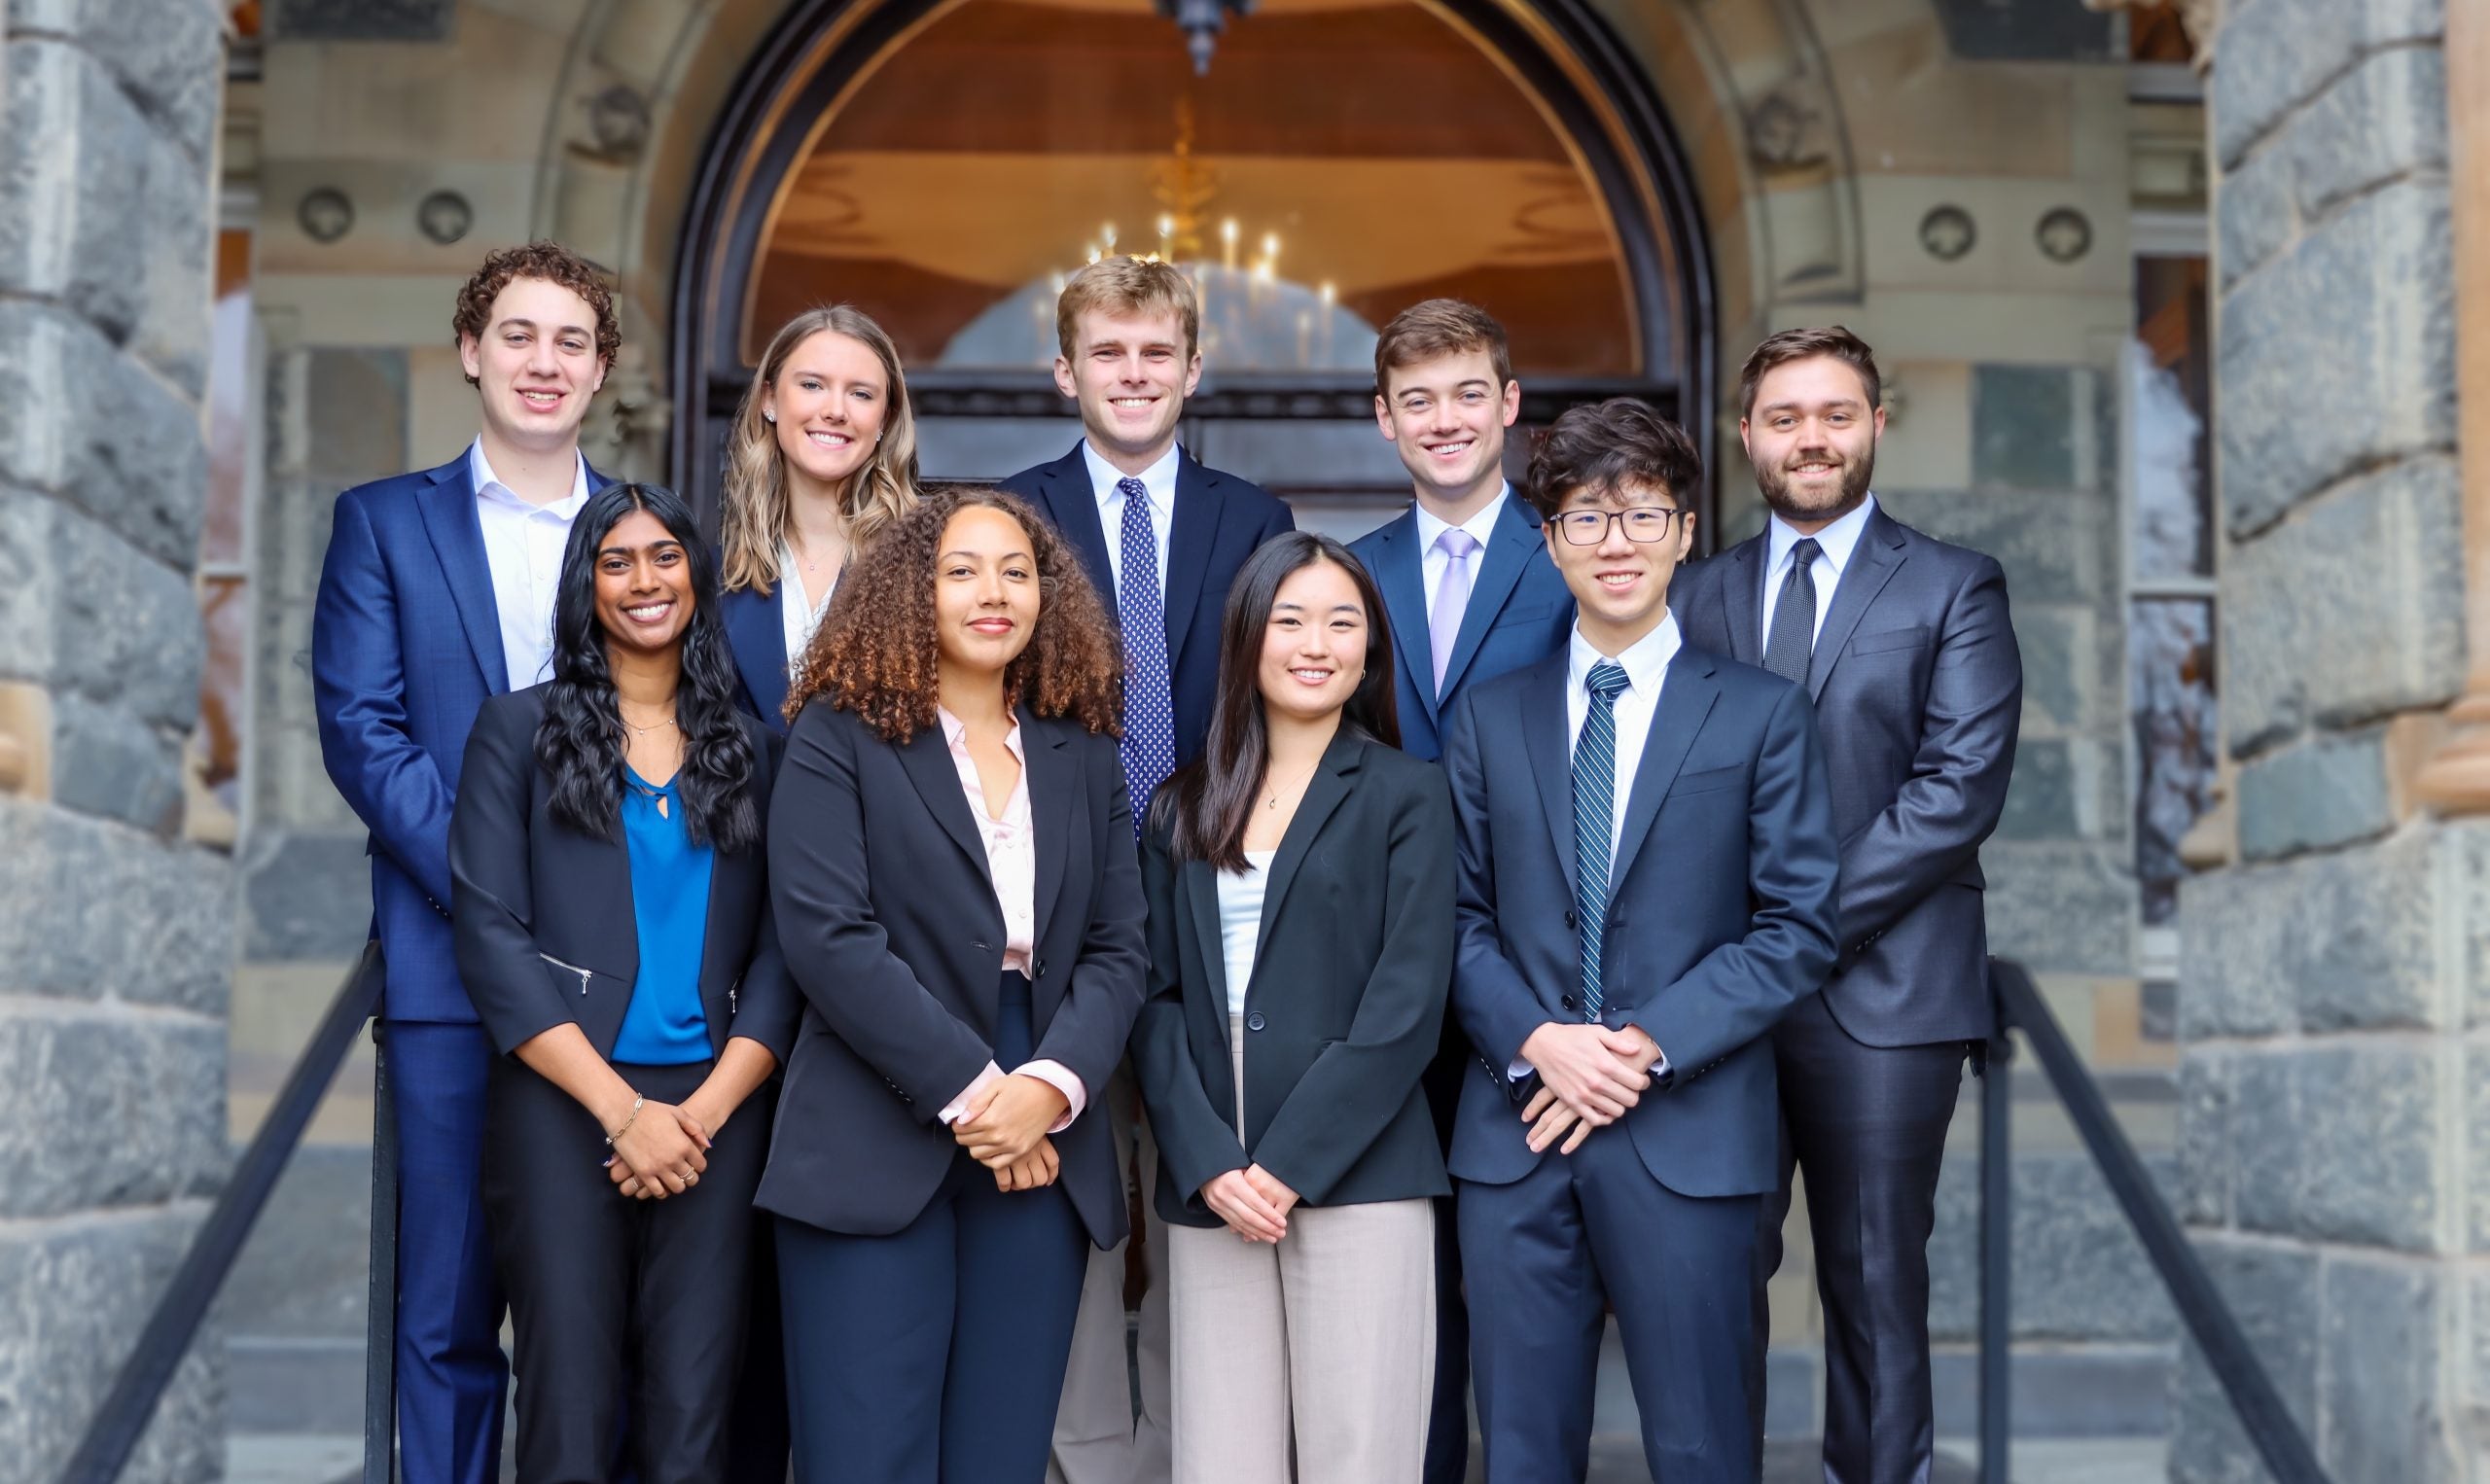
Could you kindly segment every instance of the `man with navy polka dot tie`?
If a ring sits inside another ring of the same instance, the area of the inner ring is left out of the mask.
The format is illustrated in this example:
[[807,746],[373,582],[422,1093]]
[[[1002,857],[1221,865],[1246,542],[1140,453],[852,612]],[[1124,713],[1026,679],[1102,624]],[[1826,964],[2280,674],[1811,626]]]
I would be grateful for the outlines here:
[[[1078,403],[1085,437],[1067,455],[1005,478],[1004,486],[1031,500],[1074,547],[1119,622],[1127,673],[1122,755],[1137,832],[1156,786],[1202,751],[1214,701],[1222,612],[1238,567],[1263,541],[1295,527],[1287,506],[1257,485],[1194,461],[1176,442],[1184,403],[1200,379],[1199,310],[1191,283],[1170,264],[1112,256],[1076,273],[1058,298],[1056,386]],[[1056,1427],[1050,1479],[1064,1484],[1162,1484],[1170,1477],[1164,1232],[1149,1198],[1158,1165],[1128,1076],[1120,1074],[1107,1101],[1120,1149],[1142,1178],[1149,1266],[1138,1349],[1141,1416],[1132,1414],[1134,1380],[1125,1361],[1124,1248],[1093,1255]]]

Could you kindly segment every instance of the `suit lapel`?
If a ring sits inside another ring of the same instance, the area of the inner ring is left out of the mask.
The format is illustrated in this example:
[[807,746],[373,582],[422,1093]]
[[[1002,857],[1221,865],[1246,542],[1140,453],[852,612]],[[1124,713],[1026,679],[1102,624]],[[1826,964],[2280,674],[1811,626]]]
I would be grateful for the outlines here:
[[1288,826],[1264,884],[1259,941],[1269,942],[1275,919],[1315,836],[1348,795],[1363,753],[1364,741],[1343,730],[1332,739]]
[[1194,626],[1190,621],[1202,591],[1218,527],[1227,507],[1219,495],[1216,478],[1180,447],[1178,475],[1161,600],[1167,625],[1167,652],[1171,673],[1183,662],[1182,643]]
[[1712,660],[1699,650],[1682,647],[1666,669],[1657,712],[1646,741],[1627,804],[1611,879],[1611,896],[1624,882],[1663,801],[1720,693]]
[[972,862],[991,891],[991,880],[982,840],[973,817],[958,769],[939,722],[936,725],[919,731],[907,743],[897,748],[903,766],[930,812]]
[[1042,939],[1064,881],[1071,818],[1081,778],[1065,749],[1065,737],[1061,724],[1038,721],[1023,706],[1019,719],[1036,859],[1034,925]]
[[1569,674],[1568,651],[1559,651],[1535,671],[1525,689],[1525,703],[1518,718],[1554,850],[1566,879],[1568,902],[1576,899],[1579,884],[1571,777],[1567,686]]
[[1873,512],[1837,584],[1833,600],[1814,646],[1808,678],[1811,699],[1820,698],[1828,678],[1866,611],[1904,561],[1903,528],[1887,518],[1880,509]]
[[1372,574],[1383,601],[1399,659],[1410,682],[1408,692],[1417,696],[1430,723],[1436,722],[1439,713],[1438,698],[1433,688],[1431,641],[1424,602],[1422,552],[1417,548],[1414,506],[1377,532],[1377,557]]
[[[779,610],[782,599],[775,591],[765,596],[753,589],[738,589],[721,594],[721,614],[731,651],[755,702],[773,730],[783,731],[786,724],[779,718],[788,693],[788,656],[785,652],[785,632]],[[782,583],[794,580],[783,574]]]
[[1739,544],[1725,558],[1729,566],[1721,591],[1726,617],[1726,633],[1730,657],[1744,663],[1761,666],[1762,651],[1761,627],[1762,568],[1769,538],[1759,535]]
[[1089,479],[1082,445],[1077,443],[1068,455],[1044,468],[1039,477],[1042,503],[1059,532],[1073,544],[1089,578],[1112,616],[1117,610],[1117,590],[1094,488]]
[[1537,530],[1519,509],[1517,498],[1509,491],[1464,613],[1440,692],[1447,696],[1457,688],[1485,636],[1517,584],[1532,555],[1544,548]]
[[1219,1025],[1223,1047],[1228,1046],[1225,1007],[1228,1002],[1223,936],[1217,898],[1217,872],[1207,862],[1188,861],[1179,869],[1179,887],[1192,916],[1198,958],[1222,1013],[1214,1017]]
[[430,483],[417,493],[417,508],[443,570],[463,629],[491,694],[511,689],[487,559],[467,455],[462,454],[458,460],[429,472]]

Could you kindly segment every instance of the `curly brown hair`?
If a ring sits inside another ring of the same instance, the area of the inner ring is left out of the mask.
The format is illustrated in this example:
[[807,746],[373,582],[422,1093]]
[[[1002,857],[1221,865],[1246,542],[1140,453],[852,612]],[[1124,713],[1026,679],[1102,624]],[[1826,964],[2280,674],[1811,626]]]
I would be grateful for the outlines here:
[[1118,637],[1100,599],[1072,548],[1024,500],[1002,489],[965,485],[926,487],[918,503],[881,530],[844,568],[827,613],[791,685],[783,715],[791,722],[814,696],[857,715],[889,742],[906,744],[917,731],[936,727],[939,654],[934,606],[935,574],[940,545],[951,515],[967,508],[991,508],[1014,519],[1031,540],[1040,581],[1040,615],[1028,645],[1004,672],[1007,700],[1044,718],[1069,717],[1093,733],[1120,734],[1121,654]]
[[[488,327],[493,301],[512,281],[521,278],[540,279],[571,290],[587,301],[596,316],[595,343],[598,361],[611,368],[622,346],[618,316],[604,271],[558,241],[540,239],[523,245],[493,250],[460,290],[452,316],[454,340],[480,339]],[[478,385],[478,376],[468,375],[469,384]]]

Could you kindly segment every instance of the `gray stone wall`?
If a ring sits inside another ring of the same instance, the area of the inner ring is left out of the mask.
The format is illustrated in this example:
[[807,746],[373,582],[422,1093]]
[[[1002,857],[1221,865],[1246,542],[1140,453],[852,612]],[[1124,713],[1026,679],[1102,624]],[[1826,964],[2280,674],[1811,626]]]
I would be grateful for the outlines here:
[[[2412,818],[2401,804],[2394,719],[2435,711],[2459,692],[2464,667],[2445,124],[2439,0],[2239,0],[2215,41],[2210,111],[2219,164],[2217,375],[2223,553],[2223,709],[2225,742],[2237,768],[2235,864],[2184,887],[2180,1184],[2181,1214],[2333,1479],[2419,1484],[2474,1476],[2463,1421],[2485,1397],[2466,1313],[2490,1295],[2466,1259],[2489,1248],[2490,1183],[2474,1177],[2490,1109],[2466,1033],[2490,1000],[2489,829]],[[2173,1480],[2203,1484],[2265,1476],[2200,1359],[2186,1349],[2174,1389]]]
[[[231,872],[224,857],[184,843],[184,747],[196,722],[202,641],[193,579],[207,466],[198,426],[209,326],[211,194],[223,59],[219,9],[208,0],[8,0],[0,57],[0,727],[25,765],[0,793],[0,1080],[13,1102],[0,1133],[0,1482],[53,1479],[185,1248],[226,1168],[226,1007],[233,952]],[[212,1345],[186,1360],[124,1479],[196,1482],[222,1475],[221,1385]]]

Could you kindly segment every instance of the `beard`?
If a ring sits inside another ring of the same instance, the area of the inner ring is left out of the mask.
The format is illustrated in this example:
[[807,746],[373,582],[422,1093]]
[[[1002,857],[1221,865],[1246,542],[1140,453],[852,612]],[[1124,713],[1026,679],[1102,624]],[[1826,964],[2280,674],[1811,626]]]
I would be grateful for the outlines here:
[[[1873,443],[1856,458],[1844,458],[1840,467],[1840,478],[1830,499],[1800,494],[1792,484],[1786,468],[1756,468],[1758,488],[1767,508],[1787,521],[1831,521],[1860,507],[1871,484],[1875,456]],[[1828,449],[1809,452],[1835,453]]]

